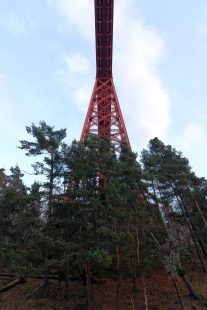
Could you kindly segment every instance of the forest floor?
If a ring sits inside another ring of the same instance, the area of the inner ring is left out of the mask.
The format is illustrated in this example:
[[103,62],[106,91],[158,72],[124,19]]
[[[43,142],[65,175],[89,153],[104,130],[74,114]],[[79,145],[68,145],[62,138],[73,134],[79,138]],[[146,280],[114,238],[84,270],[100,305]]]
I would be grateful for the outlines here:
[[[64,282],[59,289],[58,280],[50,280],[50,285],[49,298],[44,300],[40,299],[40,293],[42,280],[38,279],[28,278],[26,283],[20,284],[4,292],[0,292],[0,310],[34,310],[38,309],[59,310],[64,310],[68,309],[81,310],[86,309],[86,287],[79,281],[70,281],[70,301],[64,299]],[[145,274],[145,279],[147,291],[148,306],[148,310],[180,310],[181,308],[172,280],[167,275],[164,269],[160,268],[159,270],[154,270],[149,273]],[[178,284],[186,309],[187,310],[207,310],[207,275],[202,272],[201,268],[197,265],[193,264],[193,268],[189,264],[187,267],[188,271],[187,275],[199,297],[199,300],[192,300],[186,287],[182,279],[178,279]],[[117,280],[105,279],[99,279],[97,284],[92,286],[91,303],[91,309],[96,310],[115,310],[115,305],[117,285]],[[138,292],[132,294],[132,284],[131,279],[123,279],[120,291],[120,310],[146,310],[143,288],[140,278],[138,281]],[[12,280],[4,276],[0,276],[0,288]],[[38,288],[32,295],[29,294]]]

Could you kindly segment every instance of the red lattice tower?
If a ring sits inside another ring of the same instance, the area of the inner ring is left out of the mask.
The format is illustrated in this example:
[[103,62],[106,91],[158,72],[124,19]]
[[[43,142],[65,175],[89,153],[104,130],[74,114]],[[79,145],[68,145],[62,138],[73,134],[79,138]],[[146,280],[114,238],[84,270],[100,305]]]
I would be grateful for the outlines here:
[[122,140],[126,140],[130,148],[130,144],[123,118],[113,81],[112,72],[112,62],[113,40],[113,22],[114,0],[94,0],[95,4],[95,23],[96,45],[96,78],[94,87],[84,124],[80,140],[82,142],[86,134],[91,134],[98,135],[101,139],[103,132],[114,143],[117,151],[119,151],[120,143]]

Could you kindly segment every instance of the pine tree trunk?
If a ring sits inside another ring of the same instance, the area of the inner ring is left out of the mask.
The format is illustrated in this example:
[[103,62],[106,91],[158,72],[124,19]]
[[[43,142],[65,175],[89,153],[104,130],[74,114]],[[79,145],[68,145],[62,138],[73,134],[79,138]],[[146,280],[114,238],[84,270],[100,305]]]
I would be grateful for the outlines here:
[[119,279],[117,287],[116,302],[116,310],[120,310],[119,305],[119,299],[120,291],[122,280],[121,274],[119,272]]
[[[166,217],[167,221],[168,224],[171,230],[172,231],[173,231],[171,223],[167,212],[166,206],[163,204],[164,213]],[[158,185],[158,189],[160,196],[161,200],[162,198],[161,191]],[[167,235],[169,238],[169,235],[167,225],[165,226],[166,228]]]
[[[153,182],[152,180],[152,185],[155,198],[155,201],[160,214],[160,215],[162,214],[157,198],[155,187]],[[153,217],[157,225],[160,230],[162,229],[154,213],[151,209],[150,205],[149,203],[149,207]],[[162,216],[161,215],[162,223],[162,224],[165,230],[167,231],[167,228]],[[165,239],[163,235],[162,234],[163,240],[164,242],[165,240]]]
[[183,205],[183,207],[185,210],[187,217],[189,220],[190,226],[191,224],[192,229],[195,234],[197,240],[201,248],[205,258],[207,259],[207,253],[202,241],[201,240],[199,236],[197,234],[197,230],[195,226],[192,222],[191,220],[190,222],[190,216],[187,208],[185,204],[183,203],[182,198],[181,196],[180,198]]
[[172,280],[173,278],[173,282],[176,289],[177,295],[178,297],[183,310],[186,310],[185,306],[182,299],[178,286],[175,278],[173,276]]
[[197,239],[200,246],[204,255],[205,259],[207,259],[207,253],[202,241],[198,235],[196,231],[196,229],[195,225],[191,222],[191,226],[194,233],[196,237],[196,239]]
[[65,296],[66,300],[69,300],[70,295],[69,294],[69,272],[68,259],[66,259],[65,268]]
[[45,262],[43,279],[43,283],[42,298],[44,299],[48,297],[49,289],[48,274],[48,269],[47,265],[48,257],[48,248],[46,248],[45,251]]
[[[119,248],[117,245],[115,248],[115,252],[116,266],[117,270],[119,270],[120,263],[119,262]],[[117,229],[116,218],[114,218],[113,223],[113,227],[114,225],[113,229],[115,233],[117,233]]]
[[182,199],[181,202],[179,201],[178,197],[175,193],[172,183],[171,179],[170,182],[171,186],[176,198],[178,203],[180,207],[186,223],[190,233],[195,246],[195,248],[197,252],[199,259],[201,263],[202,267],[204,273],[207,273],[207,271],[204,263],[202,258],[200,254],[200,252],[198,248],[196,239],[192,231],[192,230],[191,226],[187,217],[188,216],[188,212],[186,217],[186,210],[183,204],[182,203]]
[[146,285],[142,271],[141,267],[140,256],[140,246],[139,233],[138,224],[138,220],[137,209],[136,212],[136,234],[137,250],[136,248],[137,256],[137,260],[141,276],[142,280],[144,295],[145,305],[145,309],[148,310],[148,305],[147,294]]
[[[46,226],[47,224],[46,232],[46,236],[49,237],[50,237],[51,233],[50,228],[48,228],[48,224],[49,225],[51,221],[52,205],[53,184],[54,178],[53,174],[54,170],[54,149],[52,146],[51,155],[51,164],[49,190],[48,200],[47,217],[47,221]],[[45,251],[45,260],[44,264],[45,264],[44,268],[43,287],[42,297],[43,299],[48,297],[49,289],[49,285],[48,276],[49,270],[47,265],[48,263],[49,254],[49,250],[48,246],[46,246]]]
[[87,309],[89,310],[90,308],[90,289],[91,291],[90,282],[90,273],[89,266],[88,262],[86,262],[84,263],[85,269],[86,280],[87,296]]
[[201,240],[197,234],[196,229],[194,225],[191,221],[187,220],[189,219],[189,216],[188,211],[185,205],[183,205],[183,207],[182,212],[186,212],[187,216],[187,218],[184,213],[184,215],[186,222],[192,237],[197,253],[202,266],[204,272],[207,273],[207,271],[199,250],[197,245],[197,241],[198,242],[203,253],[205,258],[207,259],[207,253],[203,244]]
[[[171,179],[170,182],[170,183],[177,200],[179,205],[180,205],[181,209],[188,227],[191,234],[191,235],[193,234],[192,231],[195,233],[195,237],[197,240],[201,248],[205,258],[207,259],[207,253],[204,246],[202,241],[201,240],[199,236],[197,236],[197,230],[195,226],[190,220],[190,216],[188,210],[186,206],[183,202],[182,198],[179,194],[179,196],[181,203],[178,199],[177,195],[176,195],[173,187],[173,183]],[[207,273],[206,269],[207,268],[203,267],[204,263],[200,263],[202,264],[203,271],[205,268],[205,271],[203,272]],[[192,192],[191,192],[190,188],[188,188],[192,196],[193,196]],[[202,214],[201,210],[200,209],[198,205],[197,207],[201,213]],[[196,248],[197,254],[198,252]],[[190,228],[192,227],[192,229]],[[199,257],[199,254],[198,255]],[[199,258],[200,260],[200,257]]]
[[132,280],[133,286],[132,291],[133,293],[138,292],[137,281],[137,277],[136,272],[132,272]]
[[204,216],[203,215],[203,214],[194,196],[188,184],[186,185],[192,197],[199,212],[206,228],[207,228],[207,222]]
[[199,258],[202,268],[204,273],[207,273],[207,270],[204,262],[201,256],[197,243],[196,239],[193,234],[192,232],[191,236],[192,236],[193,243],[194,241],[195,248]]
[[191,298],[195,300],[198,299],[199,299],[199,297],[196,293],[191,285],[191,284],[188,279],[186,275],[185,275],[182,277],[186,285],[190,292],[191,296]]
[[197,235],[197,239],[200,246],[204,255],[205,259],[207,259],[207,252],[203,244],[203,243],[199,237]]

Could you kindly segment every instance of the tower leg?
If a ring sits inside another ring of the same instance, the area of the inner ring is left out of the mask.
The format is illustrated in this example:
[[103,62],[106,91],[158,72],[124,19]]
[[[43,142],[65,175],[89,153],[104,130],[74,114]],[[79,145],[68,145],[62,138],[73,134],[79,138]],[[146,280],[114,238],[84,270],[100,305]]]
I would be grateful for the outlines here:
[[82,142],[86,134],[93,134],[99,136],[101,139],[103,132],[115,145],[116,151],[120,151],[120,142],[125,140],[130,148],[130,144],[124,121],[118,99],[112,78],[104,80],[96,78],[94,87],[87,113],[82,132],[80,140]]

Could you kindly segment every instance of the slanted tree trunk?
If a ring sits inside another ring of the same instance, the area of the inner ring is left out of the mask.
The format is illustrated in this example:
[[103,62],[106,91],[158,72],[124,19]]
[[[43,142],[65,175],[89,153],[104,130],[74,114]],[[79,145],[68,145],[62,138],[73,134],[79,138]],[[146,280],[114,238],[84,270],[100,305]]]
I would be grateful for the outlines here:
[[[182,212],[185,219],[187,225],[192,236],[192,231],[194,232],[195,236],[194,240],[196,238],[201,248],[205,258],[207,259],[207,253],[202,241],[201,240],[197,233],[197,230],[195,226],[190,219],[190,216],[187,208],[185,204],[184,202],[183,204],[183,198],[179,194],[180,201],[175,193],[174,188],[175,184],[171,181],[173,180],[169,180],[172,188],[177,200]],[[192,196],[200,213],[204,222],[204,225],[206,225],[206,222],[201,210],[196,201],[190,189],[187,184],[188,189]],[[204,263],[201,263],[203,267]],[[207,270],[203,272],[207,273]],[[206,269],[206,267],[205,267],[202,269]],[[198,252],[196,248],[197,254]],[[198,255],[199,257],[199,254]],[[200,257],[199,258],[200,260]]]
[[190,233],[192,237],[193,243],[194,241],[195,248],[197,252],[202,268],[204,273],[207,273],[207,270],[204,263],[197,245],[197,241],[192,231],[192,229],[190,225],[189,221],[186,215],[185,209],[182,203],[183,202],[179,200],[177,194],[176,196],[175,191],[171,180],[169,180],[173,191],[177,200],[178,203],[180,207],[186,223]]
[[174,277],[172,277],[174,285],[176,289],[177,295],[179,299],[181,306],[183,310],[186,310],[185,306],[180,293],[176,280]]
[[199,299],[199,297],[196,293],[188,279],[186,275],[185,275],[182,277],[186,285],[190,292],[191,296],[191,298],[195,300],[198,299]]
[[187,215],[187,219],[189,219],[189,223],[191,226],[192,230],[194,233],[199,244],[201,248],[205,258],[207,259],[207,252],[205,248],[201,239],[197,233],[197,230],[195,226],[192,222],[191,220],[190,222],[190,216],[188,210],[186,206],[183,202],[181,195],[179,195],[181,201],[184,209],[185,209],[186,215]]
[[[185,273],[181,268],[181,264],[179,264],[179,267],[180,269],[177,270],[179,275],[183,280],[187,287],[190,293],[192,299],[197,300],[195,299],[199,299],[199,297],[196,293],[187,277]],[[152,235],[155,241],[159,244],[157,240],[153,235],[152,233]],[[176,284],[176,282],[175,277],[171,274],[174,279],[173,281],[175,280],[174,284]],[[171,248],[169,251],[169,255],[171,252]],[[177,286],[176,289],[177,291]]]
[[[190,224],[187,218],[186,217],[186,222],[192,238],[196,251],[202,267],[204,273],[207,273],[207,270],[204,262],[202,257],[201,256],[200,251],[198,247],[198,242],[200,246],[203,251],[203,252],[205,256],[205,249],[200,239],[201,238],[197,238],[196,232],[192,230],[192,228],[194,225],[192,227],[192,222],[190,226]],[[183,210],[182,212],[184,212]]]
[[198,210],[200,214],[206,228],[207,228],[207,222],[204,216],[203,215],[202,211],[201,211],[200,207],[197,202],[188,184],[186,184],[187,187],[191,195]]
[[24,297],[24,299],[29,299],[37,290],[38,292],[38,289],[42,288],[43,284],[41,283],[39,286],[34,289],[34,290]]
[[207,259],[207,253],[202,241],[201,240],[197,235],[198,234],[196,234],[198,242],[201,248],[204,255],[205,259]]
[[[152,186],[155,198],[156,205],[160,213],[161,214],[161,210],[159,205],[156,192],[153,180],[152,182]],[[148,202],[149,208],[156,223],[158,228],[161,230],[162,229],[154,213],[151,209],[150,205]],[[164,221],[161,215],[162,221],[162,224],[165,230],[167,231],[166,223]],[[163,235],[162,235],[164,242],[165,240],[165,239]]]
[[[169,226],[171,230],[172,232],[173,230],[170,219],[169,220],[168,212],[165,205],[163,203],[163,207],[164,213],[165,215]],[[159,193],[161,200],[163,200],[161,192],[160,187],[157,185]],[[167,225],[165,225],[167,235],[169,235]]]
[[204,273],[207,273],[207,270],[204,262],[201,256],[200,251],[198,247],[196,235],[193,232],[191,226],[187,217],[186,216],[184,208],[182,204],[179,200],[177,196],[176,197],[176,198],[180,206],[184,217],[188,228],[191,235],[192,239],[194,243],[195,248],[199,259]]

